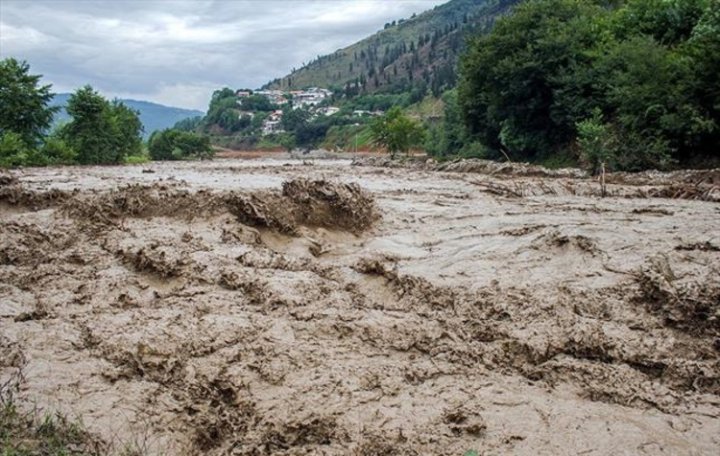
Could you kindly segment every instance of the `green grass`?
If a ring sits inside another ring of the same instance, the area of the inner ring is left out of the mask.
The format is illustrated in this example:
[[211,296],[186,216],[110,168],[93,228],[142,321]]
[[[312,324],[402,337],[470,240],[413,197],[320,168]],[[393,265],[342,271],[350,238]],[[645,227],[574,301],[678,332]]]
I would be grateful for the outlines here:
[[101,455],[99,442],[92,437],[79,422],[68,419],[65,415],[57,413],[41,413],[36,409],[26,412],[21,411],[16,405],[11,396],[4,395],[0,400],[0,456],[92,456]]
[[43,411],[36,407],[20,407],[14,396],[15,389],[0,385],[0,456],[105,456],[109,455],[124,456],[141,456],[147,452],[142,449],[145,445],[127,444],[119,448],[108,444],[91,434],[79,420],[69,418],[67,415],[56,412]]
[[124,158],[124,164],[129,165],[136,165],[143,164],[147,163],[151,161],[150,157],[146,155],[135,155],[133,156],[129,156]]
[[358,125],[360,126],[349,125],[345,126],[334,126],[329,129],[327,134],[320,147],[328,150],[339,149],[347,151],[352,151],[356,149],[361,150],[374,149],[371,130],[368,125]]

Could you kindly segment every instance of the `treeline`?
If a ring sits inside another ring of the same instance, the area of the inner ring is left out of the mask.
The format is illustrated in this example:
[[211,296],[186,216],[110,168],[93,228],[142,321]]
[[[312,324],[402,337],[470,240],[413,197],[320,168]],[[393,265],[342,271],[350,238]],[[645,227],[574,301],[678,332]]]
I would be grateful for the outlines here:
[[[100,165],[143,162],[148,159],[142,139],[143,126],[139,118],[139,113],[117,100],[109,101],[88,85],[79,89],[68,99],[66,110],[70,117],[69,121],[53,128],[53,119],[59,108],[50,105],[54,96],[49,85],[40,85],[41,75],[31,75],[29,65],[12,58],[0,60],[0,167],[41,166],[67,164]],[[173,140],[178,142],[167,158],[163,153],[154,155],[151,143],[150,154],[153,159],[207,157],[212,153],[208,141],[201,138],[174,135]]]
[[594,171],[603,162],[609,169],[634,170],[717,163],[720,155],[720,3],[716,0],[642,0],[626,1],[558,0],[532,0],[517,7],[512,14],[498,21],[491,33],[476,37],[461,61],[457,98],[448,95],[445,126],[434,135],[436,153],[445,154],[461,150],[492,158],[508,156],[512,159],[567,163],[579,162]]

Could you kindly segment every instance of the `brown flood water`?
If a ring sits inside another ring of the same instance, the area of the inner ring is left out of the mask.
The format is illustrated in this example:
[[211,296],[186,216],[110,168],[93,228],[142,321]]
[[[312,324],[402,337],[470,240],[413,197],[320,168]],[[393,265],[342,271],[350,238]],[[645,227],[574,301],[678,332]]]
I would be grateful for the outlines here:
[[[480,454],[557,455],[712,455],[720,452],[720,203],[678,199],[577,196],[596,184],[577,178],[518,177],[353,165],[344,160],[304,162],[265,159],[116,167],[64,168],[13,171],[14,181],[0,179],[0,384],[14,385],[23,402],[80,417],[89,430],[111,445],[136,444],[149,454],[260,455],[270,454],[461,455],[472,449]],[[614,195],[635,196],[636,187],[615,184]]]

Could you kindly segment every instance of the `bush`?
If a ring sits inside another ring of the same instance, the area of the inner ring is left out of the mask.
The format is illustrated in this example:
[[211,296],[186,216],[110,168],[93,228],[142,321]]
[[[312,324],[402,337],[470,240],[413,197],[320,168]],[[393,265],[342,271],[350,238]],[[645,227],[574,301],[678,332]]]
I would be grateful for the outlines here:
[[472,158],[485,159],[494,158],[490,150],[485,146],[479,142],[471,142],[464,145],[458,152],[458,156],[462,158]]
[[148,145],[150,156],[153,160],[172,160],[195,159],[208,159],[213,157],[213,151],[210,145],[210,141],[208,137],[190,132],[171,129],[167,129],[160,132],[155,132],[150,138]]
[[40,147],[29,147],[18,133],[9,132],[0,137],[0,167],[43,166],[65,164],[73,164],[75,161],[76,153],[65,141],[56,136],[51,136],[46,139],[44,144]]
[[63,139],[59,135],[55,134],[48,137],[40,150],[41,155],[47,160],[47,165],[68,165],[76,162],[77,152]]
[[135,165],[144,164],[150,161],[150,158],[146,155],[142,154],[144,155],[134,155],[126,157],[124,161],[124,164],[131,165]]
[[391,155],[393,159],[398,152],[403,152],[407,153],[412,147],[420,145],[425,141],[425,131],[419,123],[405,115],[399,107],[394,107],[387,112],[384,116],[374,119],[370,125],[375,144],[386,149]]
[[30,151],[28,146],[22,138],[20,134],[12,132],[5,132],[0,138],[0,167],[9,168],[11,167],[26,166],[29,158]]
[[612,144],[612,135],[610,127],[603,123],[602,113],[598,109],[593,112],[593,117],[577,123],[577,129],[578,133],[577,142],[580,149],[580,164],[588,171],[593,174],[597,174],[603,163],[608,170],[615,167],[615,162],[614,155],[611,150]]

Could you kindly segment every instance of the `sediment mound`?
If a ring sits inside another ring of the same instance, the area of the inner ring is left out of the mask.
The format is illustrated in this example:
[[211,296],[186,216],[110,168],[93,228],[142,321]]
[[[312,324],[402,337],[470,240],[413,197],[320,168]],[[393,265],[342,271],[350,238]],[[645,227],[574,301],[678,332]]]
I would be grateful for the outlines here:
[[462,159],[439,163],[433,159],[419,159],[410,157],[399,159],[392,159],[388,157],[368,157],[354,160],[352,164],[356,166],[371,166],[391,168],[408,168],[447,172],[468,173],[525,177],[577,178],[584,178],[588,176],[586,172],[574,168],[552,169],[526,163],[502,162],[480,159]]
[[74,240],[70,234],[60,229],[48,229],[32,224],[12,222],[1,222],[0,227],[0,265],[38,264],[52,261],[54,252],[65,249],[74,244]]
[[323,180],[297,179],[283,183],[283,196],[294,202],[295,223],[316,226],[322,226],[332,228],[339,228],[351,231],[363,231],[370,227],[378,218],[373,198],[356,184],[333,183]]
[[1,187],[14,184],[18,181],[17,180],[12,174],[4,171],[0,171],[0,187]]
[[666,255],[659,255],[649,259],[647,264],[640,271],[637,279],[640,286],[640,293],[637,299],[648,307],[650,311],[664,319],[666,325],[693,333],[705,333],[720,335],[720,272],[712,267],[705,271],[704,276],[690,280],[677,278]]
[[40,210],[58,205],[69,199],[79,192],[75,191],[65,191],[57,189],[53,189],[46,191],[35,191],[26,189],[20,184],[15,181],[8,181],[8,185],[0,185],[0,203],[5,203],[11,206],[22,207],[28,208],[32,210]]
[[76,220],[92,224],[104,224],[111,225],[126,217],[133,217],[138,218],[164,216],[199,216],[208,214],[219,206],[217,199],[211,192],[201,191],[194,193],[172,186],[164,184],[155,184],[150,186],[136,185],[131,185],[115,190],[94,195],[83,194],[66,202],[62,208],[63,212]]
[[532,247],[539,250],[566,249],[573,249],[595,255],[599,250],[594,240],[582,235],[571,235],[563,234],[554,230],[537,237],[532,243]]
[[[369,157],[355,159],[352,164],[356,166],[369,166],[387,168],[405,168],[417,170],[451,172],[466,174],[480,174],[497,178],[504,182],[513,177],[512,184],[487,181],[471,181],[472,184],[477,185],[484,191],[502,196],[516,197],[550,195],[557,196],[580,196],[599,197],[604,194],[596,178],[591,179],[586,172],[574,168],[552,169],[526,163],[513,163],[476,159],[462,159],[449,162],[439,163],[432,159],[420,159],[409,157],[394,160],[388,157]],[[606,175],[606,189],[605,196],[628,198],[658,198],[694,200],[720,202],[720,170],[685,170],[670,172],[648,171],[640,173],[610,173]],[[558,180],[544,181],[532,178],[552,178]]]
[[275,191],[214,193],[207,191],[192,192],[173,186],[157,184],[151,186],[133,185],[96,195],[81,195],[66,202],[62,207],[63,212],[81,223],[96,228],[116,225],[126,218],[172,217],[184,217],[191,218],[228,212],[234,215],[239,222],[253,227],[266,228],[286,234],[296,234],[299,226],[321,227],[358,232],[368,229],[378,217],[373,198],[356,184],[334,183],[322,180],[295,179],[284,183],[282,192]]
[[536,165],[532,165],[527,163],[499,162],[489,160],[475,159],[466,159],[462,160],[431,164],[434,170],[441,171],[467,173],[477,173],[495,175],[538,177],[569,178],[582,178],[587,177],[587,173],[579,169],[570,168],[558,169],[551,169]]
[[668,172],[662,172],[653,170],[635,173],[617,172],[606,175],[606,183],[630,185],[669,185],[676,184],[705,185],[720,186],[720,169],[711,169],[707,170],[683,170]]

